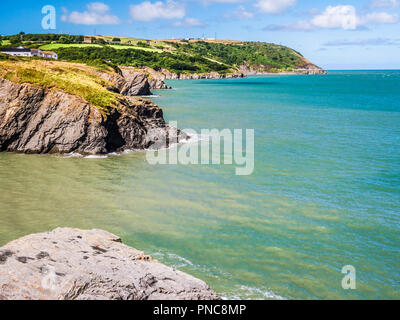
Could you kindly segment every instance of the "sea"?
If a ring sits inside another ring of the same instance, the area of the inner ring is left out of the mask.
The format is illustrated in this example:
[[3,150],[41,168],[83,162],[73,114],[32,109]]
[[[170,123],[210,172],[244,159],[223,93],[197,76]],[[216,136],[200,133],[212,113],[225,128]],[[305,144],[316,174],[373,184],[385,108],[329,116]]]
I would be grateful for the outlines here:
[[[185,163],[150,164],[146,152],[133,151],[102,156],[0,154],[0,246],[24,235],[65,227],[103,229],[121,236],[124,243],[143,251],[159,261],[203,280],[224,299],[400,299],[400,71],[376,70],[372,71],[330,71],[328,75],[303,76],[283,75],[253,76],[241,79],[167,81],[174,90],[158,90],[151,99],[162,107],[167,121],[176,122],[179,128],[200,132],[187,143],[196,145],[208,139],[200,134],[202,129],[254,130],[254,148],[250,151],[254,159],[254,170],[249,175],[236,175],[236,163],[203,164]],[[224,157],[227,151],[222,147],[218,152]],[[181,145],[175,145],[163,152],[169,152]]]

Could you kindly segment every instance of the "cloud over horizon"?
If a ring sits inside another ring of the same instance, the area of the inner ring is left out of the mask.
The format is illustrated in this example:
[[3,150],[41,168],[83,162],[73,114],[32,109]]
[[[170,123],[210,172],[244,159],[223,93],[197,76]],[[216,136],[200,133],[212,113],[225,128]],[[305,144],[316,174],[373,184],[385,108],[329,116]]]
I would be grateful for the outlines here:
[[366,39],[344,40],[336,40],[324,43],[323,46],[337,47],[346,46],[396,46],[400,44],[400,40],[399,39],[395,40],[387,38],[368,38],[370,39]]
[[286,11],[290,8],[295,6],[297,4],[297,0],[257,0],[255,4],[254,5],[261,13],[274,14],[278,14],[282,13]]
[[299,21],[293,24],[279,25],[269,25],[264,28],[264,30],[275,31],[310,31],[320,29],[332,29],[355,30],[364,27],[369,24],[393,24],[398,22],[398,14],[392,14],[385,12],[372,12],[361,16],[357,14],[356,8],[351,5],[338,5],[336,6],[327,6],[323,12],[316,12],[312,18],[307,21]]
[[194,18],[186,18],[185,20],[176,22],[174,23],[173,24],[174,27],[202,27],[206,26],[205,23],[198,19]]
[[157,19],[181,19],[186,16],[186,11],[184,5],[176,1],[170,0],[166,0],[165,2],[159,1],[153,3],[149,1],[145,1],[139,4],[130,6],[130,15],[134,20],[148,22]]
[[116,25],[121,23],[120,19],[117,16],[109,14],[110,9],[109,6],[101,2],[92,2],[87,5],[87,11],[82,12],[74,11],[69,14],[67,9],[63,8],[64,13],[61,17],[61,21],[65,22],[69,22],[74,24],[93,25],[98,25],[102,24],[107,25]]

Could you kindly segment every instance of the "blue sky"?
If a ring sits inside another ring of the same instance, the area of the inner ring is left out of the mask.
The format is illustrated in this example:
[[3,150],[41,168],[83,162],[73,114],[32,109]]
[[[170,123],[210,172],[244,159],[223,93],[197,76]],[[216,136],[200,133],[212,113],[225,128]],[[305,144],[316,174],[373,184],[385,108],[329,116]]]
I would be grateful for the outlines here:
[[311,61],[327,69],[400,69],[400,0],[321,0],[317,1],[305,0],[143,0],[96,1],[74,0],[62,1],[58,0],[12,1],[2,1],[0,34],[4,35],[17,33],[21,31],[28,33],[45,33],[41,26],[43,15],[41,11],[44,5],[53,5],[56,10],[56,29],[49,32],[58,33],[114,35],[158,39],[189,37],[216,37],[222,39],[261,41],[271,42],[286,45],[299,51]]

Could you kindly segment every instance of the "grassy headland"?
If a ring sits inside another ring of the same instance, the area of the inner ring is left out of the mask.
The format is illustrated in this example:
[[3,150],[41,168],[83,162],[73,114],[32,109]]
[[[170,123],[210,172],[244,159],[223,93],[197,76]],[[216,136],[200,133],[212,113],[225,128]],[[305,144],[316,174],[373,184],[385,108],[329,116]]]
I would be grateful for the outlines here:
[[175,73],[189,74],[194,73],[200,74],[214,72],[225,74],[237,72],[243,67],[264,72],[291,72],[310,64],[301,54],[294,50],[284,46],[260,42],[256,42],[217,40],[201,40],[197,39],[191,40],[178,39],[170,40],[150,40],[133,38],[98,36],[89,36],[93,43],[84,43],[84,36],[49,34],[25,34],[21,33],[17,35],[2,37],[2,46],[16,46],[21,45],[32,48],[38,48],[55,51],[61,60],[86,63],[92,60],[105,60],[117,65],[126,65],[139,67],[146,66],[156,69],[163,68]]
[[56,88],[63,91],[80,97],[89,103],[99,108],[104,114],[108,113],[110,107],[115,107],[118,103],[118,94],[112,92],[106,89],[112,85],[98,76],[96,71],[109,72],[114,72],[112,66],[103,65],[95,66],[90,66],[82,64],[47,60],[43,59],[15,58],[4,55],[0,55],[0,77],[18,83],[26,83],[47,88]]

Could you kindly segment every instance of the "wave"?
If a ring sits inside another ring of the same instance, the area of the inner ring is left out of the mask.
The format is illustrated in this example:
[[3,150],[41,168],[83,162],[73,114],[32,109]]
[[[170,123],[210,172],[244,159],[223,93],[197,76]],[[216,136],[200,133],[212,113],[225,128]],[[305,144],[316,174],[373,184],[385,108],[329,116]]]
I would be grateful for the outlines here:
[[69,158],[79,158],[83,157],[83,155],[79,153],[70,153],[65,155],[62,157]]
[[188,134],[190,138],[186,140],[182,140],[177,143],[171,143],[168,147],[155,150],[149,149],[127,149],[123,151],[119,152],[111,152],[106,154],[96,155],[85,155],[78,153],[70,153],[62,155],[62,157],[67,158],[73,158],[96,159],[105,159],[111,156],[119,156],[125,154],[140,152],[155,151],[159,151],[168,150],[174,147],[184,144],[188,144],[197,143],[200,141],[208,141],[211,137],[199,134],[195,135],[191,134]]
[[161,96],[159,95],[153,94],[151,95],[142,95],[139,97],[148,98],[158,98]]
[[273,300],[286,300],[285,298],[279,295],[275,294],[272,290],[268,289],[264,289],[252,287],[241,285],[235,290],[231,293],[222,294],[221,298],[224,300],[250,300],[257,299],[253,297],[261,297],[257,300],[264,300],[262,299]]
[[83,158],[88,159],[103,159],[108,158],[108,154],[106,155],[92,155],[86,156]]

